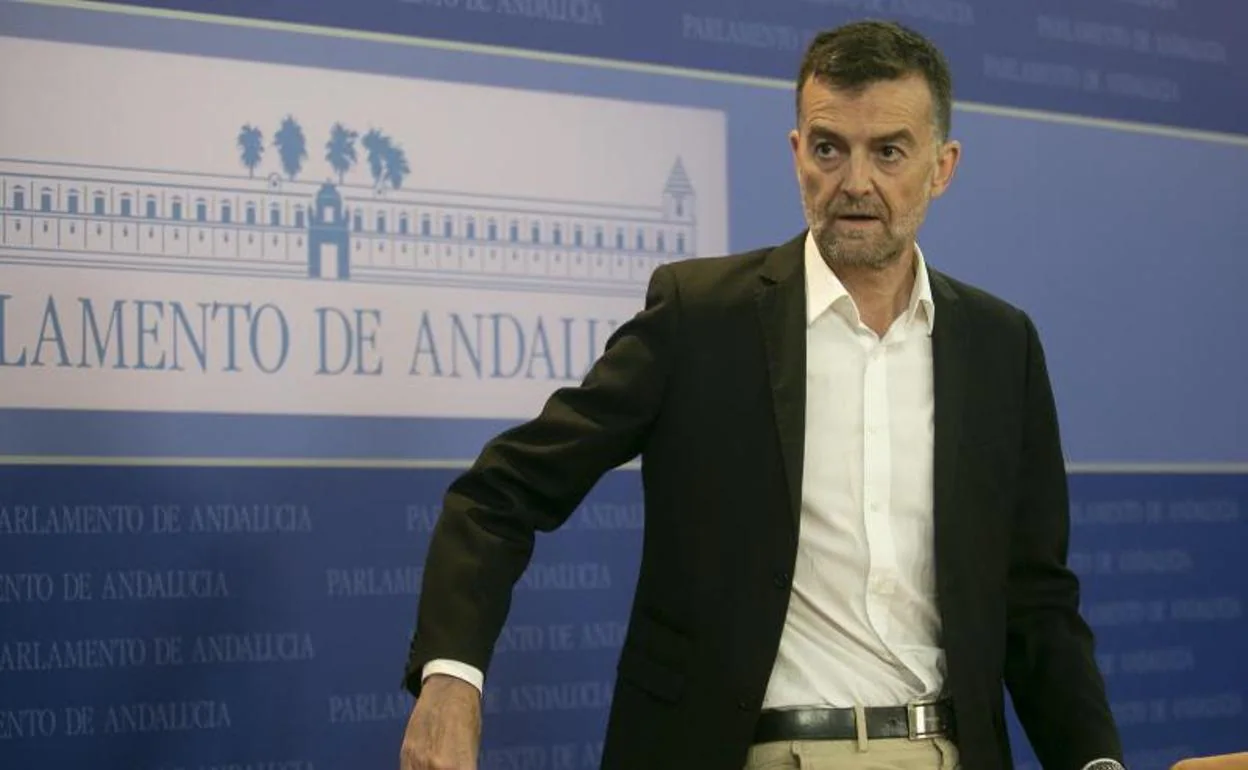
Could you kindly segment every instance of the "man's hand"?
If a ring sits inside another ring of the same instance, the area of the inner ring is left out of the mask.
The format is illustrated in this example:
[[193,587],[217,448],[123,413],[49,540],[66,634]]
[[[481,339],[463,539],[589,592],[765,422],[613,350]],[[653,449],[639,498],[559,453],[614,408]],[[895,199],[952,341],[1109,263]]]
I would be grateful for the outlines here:
[[415,704],[404,735],[400,756],[400,770],[476,770],[481,733],[481,695],[472,684],[451,676],[433,675],[426,680]]

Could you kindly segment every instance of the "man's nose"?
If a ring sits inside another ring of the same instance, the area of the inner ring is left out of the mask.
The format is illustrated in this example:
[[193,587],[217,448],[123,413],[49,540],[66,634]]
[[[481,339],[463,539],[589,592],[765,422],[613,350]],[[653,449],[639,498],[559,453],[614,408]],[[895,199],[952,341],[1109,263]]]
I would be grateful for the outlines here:
[[858,198],[870,194],[873,188],[872,179],[872,169],[868,159],[860,155],[850,158],[847,168],[846,176],[843,182],[843,190],[849,197]]

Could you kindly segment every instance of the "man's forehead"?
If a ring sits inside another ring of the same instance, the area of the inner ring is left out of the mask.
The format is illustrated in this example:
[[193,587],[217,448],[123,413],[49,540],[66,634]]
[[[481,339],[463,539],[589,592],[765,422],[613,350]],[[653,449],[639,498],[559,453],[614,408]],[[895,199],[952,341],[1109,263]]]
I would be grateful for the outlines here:
[[822,123],[849,120],[856,122],[863,120],[907,124],[928,120],[932,117],[933,104],[929,89],[921,78],[907,76],[899,79],[875,81],[860,86],[844,87],[814,79],[808,80],[803,89],[801,101],[802,113],[806,122],[818,121]]

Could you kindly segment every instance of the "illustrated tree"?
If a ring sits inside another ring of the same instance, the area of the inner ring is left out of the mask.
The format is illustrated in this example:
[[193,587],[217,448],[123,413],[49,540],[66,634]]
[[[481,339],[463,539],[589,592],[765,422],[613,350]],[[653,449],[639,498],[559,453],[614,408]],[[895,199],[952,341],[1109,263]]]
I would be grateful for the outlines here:
[[326,159],[337,175],[339,184],[342,185],[345,174],[357,161],[355,142],[358,136],[357,132],[349,129],[340,122],[336,122],[331,128],[330,137],[326,144]]
[[361,143],[365,150],[367,163],[376,189],[381,188],[386,166],[385,159],[391,146],[390,139],[374,128],[369,130],[361,139]]
[[399,188],[406,177],[412,172],[404,150],[390,138],[376,129],[370,129],[363,137],[361,142],[366,152],[366,158],[375,189],[379,191],[388,185],[395,189]]
[[254,177],[255,168],[259,166],[262,159],[264,150],[263,135],[260,129],[249,124],[245,124],[241,129],[238,135],[236,143],[240,154],[241,163],[249,170],[249,176]]
[[302,128],[289,114],[282,122],[274,137],[274,144],[277,148],[282,168],[288,177],[293,181],[302,168],[303,161],[307,158],[306,141]]
[[384,177],[395,190],[401,186],[403,180],[411,171],[405,153],[401,147],[396,144],[388,143],[384,157]]

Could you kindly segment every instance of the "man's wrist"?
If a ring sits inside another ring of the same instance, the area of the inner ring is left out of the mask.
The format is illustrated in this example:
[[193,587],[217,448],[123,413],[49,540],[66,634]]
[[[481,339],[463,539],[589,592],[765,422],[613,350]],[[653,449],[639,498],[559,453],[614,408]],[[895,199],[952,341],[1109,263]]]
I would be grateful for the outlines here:
[[484,676],[481,670],[467,664],[457,661],[445,659],[436,659],[425,665],[422,671],[422,683],[428,680],[431,676],[442,675],[465,681],[476,689],[479,694],[483,691],[484,681]]

